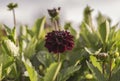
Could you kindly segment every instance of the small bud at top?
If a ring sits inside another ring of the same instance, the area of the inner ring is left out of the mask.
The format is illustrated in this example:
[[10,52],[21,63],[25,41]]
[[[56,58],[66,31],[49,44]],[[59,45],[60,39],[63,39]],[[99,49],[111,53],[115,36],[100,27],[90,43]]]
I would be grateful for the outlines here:
[[13,10],[13,9],[18,7],[17,3],[10,3],[6,6],[10,9],[8,10]]
[[92,14],[90,13],[94,10],[92,9],[88,6],[87,6],[84,11],[84,14]]
[[48,9],[48,12],[51,18],[54,18],[58,16],[59,14],[59,12],[61,8],[59,6],[58,9],[54,8],[52,9]]

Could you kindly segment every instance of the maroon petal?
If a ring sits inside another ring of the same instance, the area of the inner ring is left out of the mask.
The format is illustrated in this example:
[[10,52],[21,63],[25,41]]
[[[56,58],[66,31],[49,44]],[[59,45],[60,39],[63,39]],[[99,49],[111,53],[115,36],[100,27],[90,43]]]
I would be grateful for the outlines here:
[[53,32],[49,32],[45,37],[46,37],[45,40],[45,46],[48,50],[49,52],[58,53],[62,53],[67,50],[72,50],[72,49],[74,46],[73,36],[69,34],[71,33],[70,32],[64,31],[51,31]]

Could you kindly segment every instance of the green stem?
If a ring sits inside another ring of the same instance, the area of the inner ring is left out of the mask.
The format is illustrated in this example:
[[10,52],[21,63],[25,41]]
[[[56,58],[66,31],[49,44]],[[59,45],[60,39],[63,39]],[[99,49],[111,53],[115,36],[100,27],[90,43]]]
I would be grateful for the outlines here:
[[110,80],[112,73],[112,65],[113,61],[114,60],[110,59],[110,72],[108,81]]
[[59,63],[61,58],[60,57],[60,53],[58,53],[58,63]]
[[16,24],[16,19],[15,10],[13,8],[12,12],[13,10],[13,18],[15,30],[15,44],[18,45],[17,41],[17,37]]
[[54,20],[53,22],[55,29],[56,30],[60,30],[59,21],[58,20]]
[[57,31],[57,26],[54,20],[53,22],[54,26],[56,31]]
[[56,20],[55,22],[59,30],[60,30],[60,27],[59,20]]
[[19,59],[15,58],[16,60],[15,59],[16,68],[19,74],[18,78],[20,81],[24,81],[25,78],[24,77],[23,75],[22,77],[23,73],[23,68],[22,63]]
[[104,75],[105,72],[105,62],[103,60],[102,67],[102,71]]
[[13,8],[12,12],[13,10],[13,15],[14,27],[16,27],[16,21],[15,10]]

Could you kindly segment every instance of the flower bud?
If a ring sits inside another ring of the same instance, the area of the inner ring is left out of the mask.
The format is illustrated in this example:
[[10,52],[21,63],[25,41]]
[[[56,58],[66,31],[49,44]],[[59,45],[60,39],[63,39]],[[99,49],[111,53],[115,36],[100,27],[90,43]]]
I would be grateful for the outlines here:
[[119,52],[115,52],[114,57],[115,58],[119,57]]
[[87,74],[86,73],[85,78],[91,80],[89,79],[93,79],[93,75],[91,74]]
[[57,8],[59,9],[53,8],[55,9],[48,9],[48,12],[51,18],[54,18],[58,16],[59,15],[60,7]]
[[12,10],[17,7],[18,7],[17,3],[10,3],[6,6],[10,9],[8,10]]
[[115,62],[118,66],[120,63],[120,57],[118,57],[115,59]]
[[102,60],[106,60],[106,59],[108,56],[108,54],[106,53],[99,53],[97,56],[98,59]]

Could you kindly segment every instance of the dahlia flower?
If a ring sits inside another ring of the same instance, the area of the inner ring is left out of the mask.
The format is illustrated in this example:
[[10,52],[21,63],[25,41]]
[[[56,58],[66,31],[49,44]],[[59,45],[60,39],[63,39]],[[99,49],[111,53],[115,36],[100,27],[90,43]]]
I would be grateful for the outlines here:
[[72,49],[74,46],[73,36],[69,33],[71,32],[65,31],[51,31],[53,32],[49,32],[46,36],[45,41],[45,46],[48,50],[49,52],[58,53],[62,53],[67,50],[72,50]]

